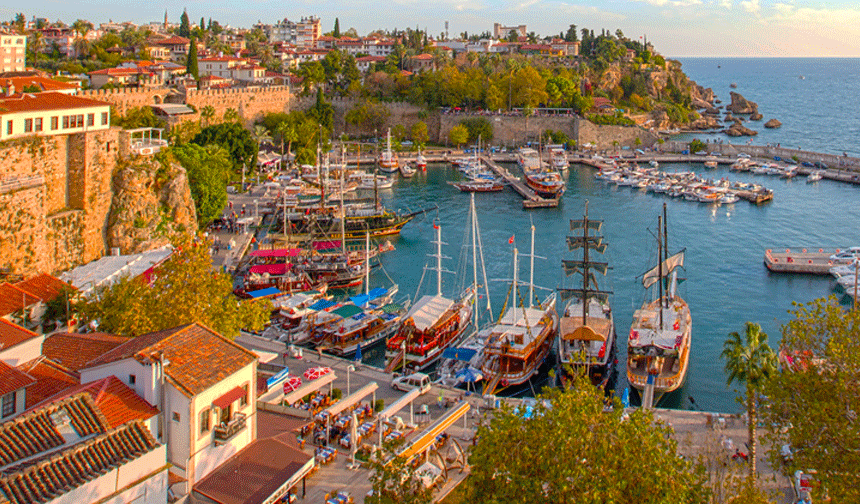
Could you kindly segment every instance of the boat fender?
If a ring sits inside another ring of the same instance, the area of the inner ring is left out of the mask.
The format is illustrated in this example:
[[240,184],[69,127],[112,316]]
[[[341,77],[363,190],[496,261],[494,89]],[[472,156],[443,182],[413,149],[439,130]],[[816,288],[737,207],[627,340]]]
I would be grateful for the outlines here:
[[820,248],[819,251],[819,253],[823,253],[823,248]]
[[807,253],[807,249],[805,247],[802,251],[803,253]]
[[811,260],[812,259],[808,260],[808,264],[812,264],[814,262]]
[[787,262],[791,263],[792,261],[793,263],[793,259],[790,257],[788,257],[787,260]]
[[790,253],[790,249],[786,249],[786,253]]
[[506,379],[502,379],[500,383],[503,387],[507,387],[509,384],[508,380]]

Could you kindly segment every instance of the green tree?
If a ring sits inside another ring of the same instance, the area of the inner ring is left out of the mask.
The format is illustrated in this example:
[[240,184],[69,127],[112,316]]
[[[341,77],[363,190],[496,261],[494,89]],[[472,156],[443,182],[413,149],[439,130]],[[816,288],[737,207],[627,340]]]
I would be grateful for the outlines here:
[[322,89],[320,88],[317,93],[316,101],[313,107],[309,110],[307,114],[328,130],[332,130],[334,115],[334,110],[331,104],[325,100],[325,99]]
[[460,124],[453,126],[449,132],[449,141],[453,144],[458,147],[466,143],[469,139],[469,130],[464,126]]
[[257,149],[259,150],[263,143],[272,143],[273,141],[272,135],[266,127],[258,124],[259,125],[255,125],[252,135],[257,145]]
[[426,123],[422,121],[418,121],[412,125],[411,130],[411,136],[412,140],[419,148],[423,148],[426,144],[429,139],[428,127]]
[[822,488],[814,490],[814,498],[817,503],[825,490],[833,502],[860,502],[860,492],[856,468],[860,466],[860,385],[860,310],[844,309],[835,296],[795,305],[795,309],[789,312],[792,317],[782,328],[781,351],[786,357],[782,359],[782,371],[771,378],[764,389],[769,402],[761,412],[764,423],[770,427],[771,464],[781,462],[780,447],[789,443],[793,451],[793,461],[786,467],[790,475],[795,469],[815,469]]
[[200,114],[200,119],[201,123],[204,127],[209,126],[214,118],[216,113],[215,108],[211,105],[206,105],[201,109]]
[[469,142],[476,142],[480,136],[482,142],[490,142],[493,138],[493,126],[486,118],[480,117],[475,118],[470,118],[462,120],[460,124],[466,127],[469,132]]
[[223,121],[228,122],[238,122],[240,117],[237,110],[233,108],[229,108],[224,111],[223,117]]
[[221,214],[227,203],[226,183],[232,164],[229,157],[229,152],[220,146],[212,145],[205,147],[192,143],[186,143],[171,147],[170,152],[177,161],[187,172],[192,198],[195,204],[198,226],[203,230]]
[[233,279],[229,274],[218,271],[213,267],[207,244],[203,242],[179,243],[170,258],[157,267],[150,283],[138,278],[125,277],[111,285],[97,289],[96,294],[80,307],[82,312],[88,319],[97,321],[100,330],[126,336],[137,336],[186,324],[198,322],[231,339],[235,338],[242,328],[260,330],[268,322],[273,308],[269,300],[242,301],[233,296]]
[[182,37],[186,37],[186,38],[190,37],[190,27],[189,18],[187,13],[188,12],[184,10],[180,20],[180,26],[178,31],[178,35]]
[[192,143],[203,146],[214,144],[223,147],[229,152],[233,165],[234,170],[241,170],[243,165],[250,167],[256,166],[257,152],[257,145],[250,132],[234,121],[206,127],[192,139]]
[[[279,122],[276,127],[276,131],[280,140],[281,146],[281,156],[287,154],[288,158],[291,151],[292,144],[297,138],[296,126],[290,122],[285,120],[286,121]],[[284,150],[284,143],[287,142],[287,151]]]
[[375,497],[367,502],[384,504],[428,504],[433,502],[432,490],[426,487],[420,477],[415,466],[404,457],[398,455],[403,443],[386,443],[381,450],[374,453],[370,460],[371,471],[370,478]]
[[112,111],[111,116],[111,124],[115,126],[119,126],[125,129],[133,129],[145,127],[158,127],[162,128],[166,127],[165,122],[154,114],[152,108],[148,106],[136,107],[127,110],[125,115],[120,115]]
[[731,384],[736,381],[745,383],[745,403],[748,415],[748,434],[750,479],[754,480],[757,476],[756,469],[756,455],[757,439],[756,434],[758,397],[766,381],[776,372],[777,364],[777,358],[772,348],[767,343],[768,335],[763,332],[758,324],[747,322],[745,333],[743,337],[737,332],[732,332],[724,343],[721,357],[726,361],[725,368],[728,375],[727,384]]
[[201,31],[205,31],[206,30],[206,26],[204,17],[201,17],[199,27]]
[[338,38],[342,37],[341,36],[339,22],[339,18],[336,17],[335,24],[334,23],[333,37]]
[[186,70],[187,74],[192,75],[196,81],[199,77],[197,51],[196,38],[192,37],[189,48],[189,52],[187,57]]
[[87,33],[93,29],[93,24],[87,20],[78,19],[72,24],[72,28],[76,31],[78,37],[86,37]]
[[506,502],[601,503],[707,503],[709,499],[704,468],[680,456],[670,427],[653,416],[652,412],[639,409],[627,415],[616,397],[612,409],[607,411],[603,391],[591,385],[585,377],[579,376],[571,387],[564,390],[553,389],[540,396],[529,418],[506,404],[494,412],[492,420],[478,427],[476,437],[481,440],[472,450],[470,460],[471,472],[466,501],[498,503]]
[[706,147],[704,143],[697,139],[694,139],[694,140],[690,142],[689,147],[690,153],[696,154],[695,153],[705,149]]

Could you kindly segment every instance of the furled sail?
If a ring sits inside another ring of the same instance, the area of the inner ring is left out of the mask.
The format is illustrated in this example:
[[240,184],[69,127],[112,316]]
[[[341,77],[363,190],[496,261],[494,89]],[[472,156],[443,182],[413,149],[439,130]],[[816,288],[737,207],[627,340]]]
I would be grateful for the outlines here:
[[[662,273],[663,277],[668,276],[676,267],[683,267],[684,263],[685,250],[682,250],[663,261],[662,266]],[[656,266],[643,275],[642,282],[644,287],[648,288],[658,281],[660,278],[660,266]]]
[[599,236],[591,236],[587,237],[575,236],[568,236],[567,241],[570,252],[586,246],[591,250],[595,250],[600,253],[604,253],[607,247],[607,244],[603,243],[603,237]]
[[563,260],[563,266],[566,277],[576,273],[582,273],[587,265],[589,271],[594,271],[606,276],[608,269],[608,263],[602,262],[593,262],[589,261],[587,264],[581,260]]
[[570,219],[570,231],[576,231],[584,228],[586,221],[588,229],[593,230],[599,233],[602,227],[603,221],[587,220],[576,220]]
[[571,289],[563,288],[559,290],[562,300],[566,301],[572,297],[576,297],[578,299],[596,299],[602,301],[606,301],[612,293],[612,291],[595,290],[587,289]]

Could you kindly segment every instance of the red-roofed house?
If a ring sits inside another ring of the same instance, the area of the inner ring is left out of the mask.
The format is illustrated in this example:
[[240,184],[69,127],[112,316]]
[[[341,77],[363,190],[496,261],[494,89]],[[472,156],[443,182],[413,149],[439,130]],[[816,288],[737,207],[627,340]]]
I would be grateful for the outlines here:
[[89,333],[85,334],[71,333],[55,333],[46,337],[42,345],[42,355],[72,371],[77,372],[89,362],[101,356],[119,346],[129,341],[129,338],[105,333]]
[[17,366],[22,363],[38,358],[41,354],[41,346],[45,336],[36,333],[0,317],[0,360],[12,366]]
[[24,94],[0,98],[0,140],[25,136],[67,134],[110,129],[110,104],[86,98],[54,92],[43,92],[34,94]]
[[145,80],[154,78],[156,75],[147,68],[108,68],[95,71],[88,73],[92,88],[100,88],[108,84],[112,84],[120,86],[125,86],[135,84]]
[[0,421],[4,421],[10,419],[17,414],[24,411],[26,403],[26,388],[36,383],[35,379],[26,373],[9,365],[0,360]]
[[187,480],[187,493],[191,486],[224,462],[256,438],[256,378],[257,356],[202,325],[191,324],[133,338],[96,358],[80,370],[82,384],[116,376],[150,404],[155,405],[162,410],[157,437],[165,440],[168,447],[168,459],[172,464],[171,471]]
[[363,72],[367,72],[373,64],[385,62],[386,58],[382,56],[365,56],[363,57],[356,58],[356,65],[359,71]]
[[[150,46],[163,48],[169,50],[169,58],[170,60],[184,63],[189,51],[190,45],[190,39],[175,35],[170,37],[153,42]],[[198,53],[205,49],[205,46],[201,47],[201,43],[198,43]],[[154,58],[153,51],[150,50],[150,56]]]
[[41,92],[50,91],[73,95],[80,89],[80,83],[76,81],[68,82],[64,82],[44,77],[34,75],[32,76],[20,76],[0,78],[0,86],[6,89],[13,88],[16,93],[29,92]]
[[28,409],[80,384],[78,374],[44,357],[40,357],[36,359],[22,364],[17,367],[18,370],[26,373],[36,381],[27,388],[26,399],[26,408]]
[[26,279],[14,284],[15,287],[24,291],[38,298],[44,303],[52,301],[66,290],[75,290],[73,286],[47,273],[42,274]]
[[218,56],[220,57],[200,58],[198,61],[200,76],[213,76],[245,82],[258,82],[265,79],[265,68],[256,64],[249,63],[246,59],[228,56]]
[[435,64],[433,56],[430,54],[424,53],[411,57],[410,62],[411,66],[414,71],[420,72],[426,70],[435,70]]

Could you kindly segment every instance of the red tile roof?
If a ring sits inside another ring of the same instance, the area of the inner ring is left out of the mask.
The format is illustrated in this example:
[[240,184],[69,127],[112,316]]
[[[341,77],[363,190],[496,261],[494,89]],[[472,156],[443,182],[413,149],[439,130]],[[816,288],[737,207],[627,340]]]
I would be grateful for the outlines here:
[[103,379],[85,384],[76,384],[50,400],[54,401],[76,395],[84,391],[91,395],[96,405],[104,416],[110,428],[114,428],[134,420],[146,420],[159,413],[158,409],[136,394],[134,390],[127,386],[117,376],[110,376]]
[[377,56],[366,56],[362,57],[356,58],[356,62],[376,62],[385,61],[387,57]]
[[94,100],[77,96],[73,96],[55,92],[43,92],[35,94],[26,94],[5,98],[0,98],[0,114],[7,112],[29,112],[53,110],[62,110],[86,108],[101,106],[109,106],[109,103]]
[[79,375],[63,367],[44,357],[40,357],[17,367],[35,379],[35,383],[27,388],[25,408],[30,408],[71,388],[79,385]]
[[147,69],[141,68],[108,68],[94,71],[88,73],[88,75],[98,75],[121,76],[144,74],[150,73]]
[[33,305],[39,302],[41,299],[12,284],[8,283],[4,283],[0,285],[0,317],[4,317],[14,313],[22,308]]
[[55,333],[46,338],[42,346],[42,354],[70,370],[77,371],[83,368],[88,362],[99,357],[130,340],[129,338],[103,333],[76,334],[72,333]]
[[164,359],[170,362],[165,367],[165,373],[183,394],[190,397],[206,390],[256,360],[256,355],[202,325],[195,323],[135,337],[130,341],[119,346],[87,364],[87,368],[102,365],[132,357],[141,362],[148,362],[154,360],[158,354],[163,353]]
[[35,379],[26,373],[9,365],[2,361],[0,361],[0,396],[1,396],[36,383]]
[[12,84],[17,92],[23,92],[24,88],[28,86],[36,86],[42,91],[76,90],[80,87],[74,83],[63,82],[39,76],[20,76],[16,77],[9,77],[0,79],[0,86],[7,88]]
[[154,42],[155,45],[175,45],[190,44],[190,39],[175,35],[170,37]]
[[13,285],[18,288],[41,299],[44,303],[53,300],[62,293],[64,289],[76,290],[73,286],[47,273],[44,273],[19,282]]
[[34,332],[22,327],[7,320],[0,318],[0,349],[5,350],[18,344],[39,336],[39,335]]
[[424,53],[412,57],[413,60],[432,60],[433,56],[429,54]]

